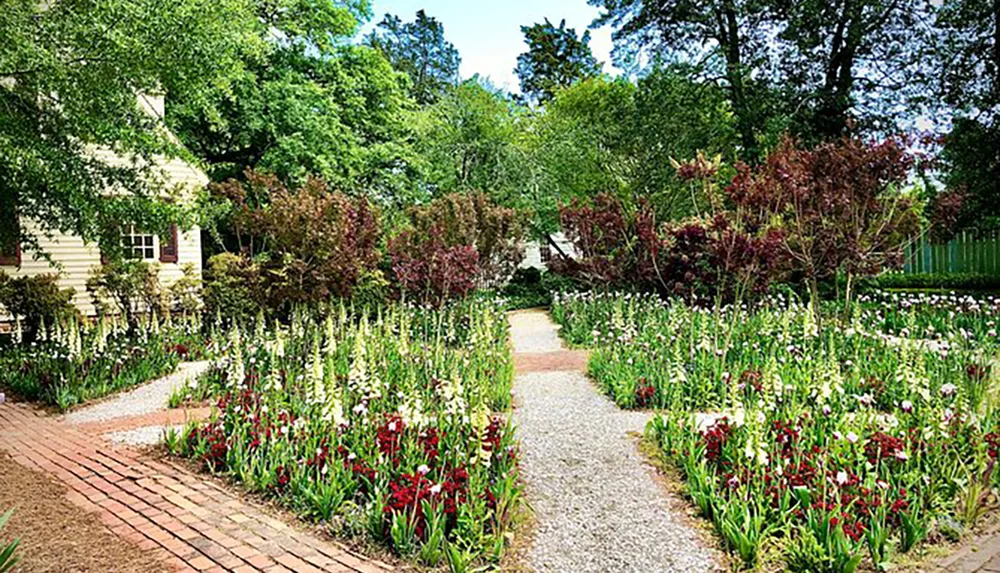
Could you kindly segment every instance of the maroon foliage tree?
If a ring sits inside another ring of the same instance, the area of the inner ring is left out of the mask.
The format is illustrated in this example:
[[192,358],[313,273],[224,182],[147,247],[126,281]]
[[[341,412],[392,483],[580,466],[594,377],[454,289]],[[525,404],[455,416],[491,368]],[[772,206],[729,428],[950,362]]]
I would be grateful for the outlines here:
[[891,138],[881,142],[867,142],[847,137],[837,142],[823,144],[812,150],[801,149],[790,139],[785,139],[763,164],[755,168],[740,165],[736,176],[727,190],[728,200],[742,212],[751,225],[772,225],[783,229],[780,244],[804,278],[813,302],[818,301],[818,282],[842,272],[847,276],[846,305],[850,304],[855,277],[876,274],[884,268],[901,264],[906,239],[916,231],[918,220],[912,201],[901,191],[913,162],[900,140]]

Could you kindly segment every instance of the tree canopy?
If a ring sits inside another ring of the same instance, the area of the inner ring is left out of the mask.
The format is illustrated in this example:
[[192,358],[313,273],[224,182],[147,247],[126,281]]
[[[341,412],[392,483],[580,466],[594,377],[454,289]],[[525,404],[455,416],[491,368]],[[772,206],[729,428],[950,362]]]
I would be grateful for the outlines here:
[[242,63],[242,73],[229,85],[215,90],[202,99],[175,98],[168,107],[170,124],[183,142],[209,165],[211,176],[218,181],[239,175],[247,168],[269,171],[284,180],[301,182],[309,175],[320,176],[333,186],[348,191],[362,190],[384,197],[397,196],[405,186],[406,156],[404,114],[410,105],[402,75],[394,71],[381,52],[370,47],[344,43],[357,30],[359,17],[366,16],[367,2],[322,2],[320,8],[309,8],[296,0],[258,0],[255,9],[261,23],[256,31],[266,48],[259,53],[247,54]]
[[[260,52],[263,47],[255,34],[252,10],[245,0],[180,0],[167,4],[153,0],[126,0],[46,2],[11,0],[0,13],[0,118],[0,213],[15,213],[23,223],[30,221],[44,232],[67,232],[95,241],[109,222],[145,217],[150,228],[166,224],[163,217],[150,216],[150,211],[164,211],[163,204],[143,200],[164,189],[154,163],[156,156],[183,153],[156,118],[141,109],[137,94],[164,94],[194,102],[204,101],[213,90],[227,90],[242,71],[244,58]],[[5,243],[14,236],[29,249],[37,245],[37,236],[0,224]],[[94,151],[107,149],[132,160],[118,165],[108,165]],[[131,191],[131,201],[106,196],[113,189]]]
[[543,103],[551,99],[558,89],[568,87],[581,79],[598,75],[601,70],[601,65],[593,55],[589,46],[590,32],[586,30],[579,38],[574,28],[567,28],[565,20],[561,21],[557,28],[547,18],[544,23],[521,27],[529,50],[519,56],[515,72],[520,80],[522,94],[527,102]]
[[410,80],[410,93],[419,104],[433,103],[451,86],[458,82],[461,59],[457,49],[445,39],[443,25],[434,18],[427,16],[424,10],[419,10],[413,22],[404,22],[397,16],[387,14],[367,39],[368,43],[382,52],[395,69],[406,74]]

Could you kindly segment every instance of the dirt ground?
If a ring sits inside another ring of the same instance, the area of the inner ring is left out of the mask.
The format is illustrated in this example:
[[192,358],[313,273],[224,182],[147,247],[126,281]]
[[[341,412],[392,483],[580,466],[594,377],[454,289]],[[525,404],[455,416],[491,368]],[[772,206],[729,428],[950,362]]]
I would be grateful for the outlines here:
[[0,514],[14,507],[15,514],[0,534],[0,544],[15,538],[22,540],[16,554],[21,558],[11,573],[142,573],[163,571],[164,567],[134,545],[115,536],[103,526],[97,517],[76,506],[65,497],[66,489],[44,474],[29,469],[15,462],[5,452],[0,452]]

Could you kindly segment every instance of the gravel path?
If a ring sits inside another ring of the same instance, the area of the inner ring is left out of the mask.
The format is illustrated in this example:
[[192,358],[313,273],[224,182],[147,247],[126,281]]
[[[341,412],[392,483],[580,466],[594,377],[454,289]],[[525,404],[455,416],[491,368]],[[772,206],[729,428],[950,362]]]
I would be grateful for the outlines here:
[[145,446],[161,444],[168,429],[172,429],[178,432],[182,430],[184,426],[145,426],[133,429],[106,433],[105,437],[114,444],[137,445]]
[[566,350],[563,345],[558,333],[559,326],[552,322],[548,315],[542,311],[531,310],[514,312],[509,315],[511,324],[511,339],[514,353],[533,353],[556,352]]
[[[670,498],[666,490],[655,481],[655,470],[646,463],[628,432],[642,432],[650,414],[622,411],[599,393],[582,372],[574,371],[521,373],[515,380],[517,407],[514,414],[521,443],[521,465],[527,486],[527,500],[537,516],[537,529],[526,559],[537,572],[671,572],[700,573],[718,570],[716,554],[699,539],[698,534],[684,523],[685,519],[678,510],[680,500]],[[510,316],[515,352],[561,352],[554,326],[545,314],[540,313],[515,313]]]
[[196,378],[208,369],[210,363],[206,361],[181,363],[174,373],[119,395],[109,400],[71,412],[65,416],[65,421],[73,424],[106,421],[114,419],[143,415],[166,409],[171,395],[175,388],[185,385],[191,380]]

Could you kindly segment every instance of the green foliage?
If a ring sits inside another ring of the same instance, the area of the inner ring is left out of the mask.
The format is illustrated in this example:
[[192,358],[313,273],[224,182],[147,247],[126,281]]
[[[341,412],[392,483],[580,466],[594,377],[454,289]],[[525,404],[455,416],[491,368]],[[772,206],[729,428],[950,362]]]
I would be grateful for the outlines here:
[[76,311],[71,303],[74,293],[73,289],[60,289],[58,285],[59,275],[50,274],[12,278],[0,270],[0,307],[8,314],[21,321],[24,338],[29,342],[34,340],[39,328],[43,324],[52,324],[75,316]]
[[[184,0],[168,3],[152,0],[130,0],[47,2],[15,0],[4,3],[0,20],[0,90],[0,177],[6,182],[0,191],[0,213],[14,212],[23,220],[29,219],[46,231],[64,231],[96,241],[109,219],[107,192],[109,185],[129,190],[133,198],[152,197],[163,190],[163,177],[152,160],[159,154],[175,156],[183,152],[162,128],[162,121],[141,109],[137,94],[169,93],[170,97],[198,101],[209,88],[227,90],[233,75],[242,67],[236,53],[257,51],[260,43],[248,32],[254,21],[246,0]],[[108,165],[92,149],[109,149],[138,161]],[[36,234],[22,233],[21,241],[28,249],[37,248]]]
[[568,87],[579,80],[598,75],[601,70],[600,64],[593,55],[589,46],[590,30],[586,31],[578,38],[575,29],[566,28],[566,21],[562,20],[557,28],[546,18],[544,24],[538,23],[532,26],[522,26],[521,30],[525,37],[525,42],[528,46],[528,51],[518,56],[518,62],[515,72],[519,78],[524,100],[538,104],[543,104],[552,99],[559,89]]
[[910,274],[902,273],[885,273],[869,281],[863,287],[874,287],[882,289],[933,289],[946,290],[987,291],[1000,290],[1000,277],[988,275],[976,274],[947,273]]
[[612,80],[597,78],[582,81],[558,93],[538,118],[527,140],[536,174],[529,185],[520,186],[516,204],[534,213],[537,230],[551,233],[558,229],[558,208],[576,198],[589,198],[601,192],[611,193],[632,205],[640,196],[648,199],[662,221],[689,216],[705,198],[692,194],[689,185],[678,178],[670,163],[671,158],[682,160],[693,158],[698,150],[731,158],[736,156],[735,124],[723,91],[710,84],[691,81],[675,70],[665,69],[648,75],[635,84],[623,79]]
[[137,331],[141,317],[146,314],[153,314],[163,318],[169,314],[170,304],[168,292],[163,289],[159,279],[159,265],[131,259],[118,259],[93,267],[86,284],[88,291],[99,314],[104,315],[121,313],[125,318],[131,333]]
[[435,104],[422,109],[413,116],[416,139],[416,150],[422,162],[423,177],[431,193],[479,189],[500,200],[514,193],[523,167],[523,157],[518,141],[522,129],[518,123],[524,112],[505,96],[474,78],[463,82],[452,89]]
[[419,105],[433,103],[452,86],[458,82],[461,59],[456,47],[445,39],[443,26],[434,17],[429,18],[423,9],[417,11],[415,21],[403,23],[399,17],[387,14],[367,39],[368,43],[382,52],[396,70],[405,73],[410,79],[410,93]]
[[[19,560],[15,553],[20,541],[16,539],[1,547],[0,548],[0,573],[6,573],[11,570]],[[1,532],[13,515],[14,511],[10,510],[0,517],[0,530]]]
[[247,258],[233,253],[221,253],[211,257],[205,270],[203,295],[206,312],[211,316],[220,316],[242,320],[252,318],[262,311],[265,304],[260,265]]
[[231,83],[199,99],[174,98],[168,108],[168,122],[182,141],[207,164],[216,182],[239,176],[248,168],[267,170],[285,181],[301,183],[309,176],[320,176],[335,187],[349,191],[362,191],[387,202],[398,201],[407,194],[408,154],[406,140],[408,133],[404,113],[409,106],[404,77],[395,71],[380,50],[365,46],[346,44],[344,40],[355,33],[361,17],[366,17],[368,1],[344,0],[317,3],[298,0],[256,0],[255,5],[261,21],[255,32],[266,46],[262,53],[248,53],[243,59],[243,73]]
[[528,268],[519,268],[506,286],[500,290],[500,294],[506,302],[509,309],[514,310],[544,307],[549,307],[552,303],[553,297],[559,293],[570,293],[583,288],[571,278],[551,272],[530,267]]

